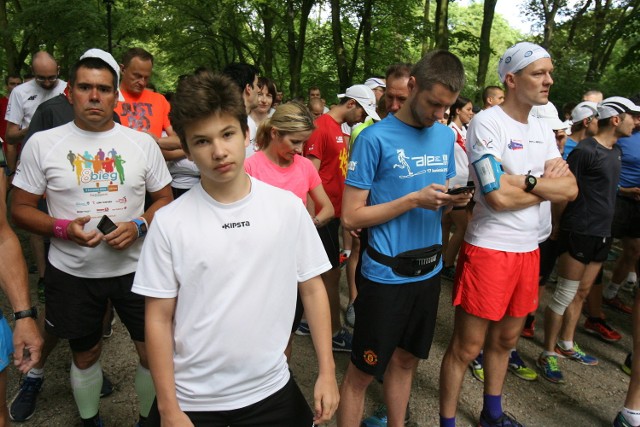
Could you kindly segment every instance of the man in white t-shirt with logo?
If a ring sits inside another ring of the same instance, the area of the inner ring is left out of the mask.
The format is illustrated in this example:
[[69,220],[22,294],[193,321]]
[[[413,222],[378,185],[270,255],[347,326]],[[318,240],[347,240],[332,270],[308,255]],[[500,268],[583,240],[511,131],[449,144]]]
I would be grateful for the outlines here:
[[547,104],[553,66],[549,54],[541,47],[531,43],[523,42],[509,47],[499,62],[498,73],[507,90],[504,104],[483,111],[475,116],[468,131],[467,143],[471,174],[476,186],[476,205],[466,233],[458,264],[454,286],[453,301],[456,311],[453,335],[442,362],[440,381],[440,426],[455,426],[456,409],[466,367],[484,346],[484,403],[479,426],[522,426],[502,410],[501,396],[510,350],[515,347],[527,314],[537,308],[539,261],[538,241],[539,205],[542,201],[561,202],[575,199],[577,192],[576,180],[561,157],[552,132],[541,120],[528,116],[532,106]]
[[[15,177],[12,209],[13,219],[17,225],[37,234],[52,237],[48,266],[45,274],[46,328],[49,333],[69,340],[73,360],[70,373],[72,390],[84,426],[103,426],[98,409],[103,376],[99,360],[103,333],[102,322],[108,299],[112,302],[120,318],[128,329],[140,358],[135,380],[140,407],[140,423],[148,415],[155,393],[147,362],[144,329],[144,299],[130,291],[148,222],[152,221],[155,211],[171,201],[170,176],[159,148],[151,136],[113,123],[113,111],[118,98],[117,71],[102,59],[90,57],[77,62],[71,71],[69,97],[74,109],[74,121],[65,125],[34,134],[25,148]],[[36,204],[45,193],[50,214],[39,211]],[[153,203],[144,211],[145,190],[149,192]]]

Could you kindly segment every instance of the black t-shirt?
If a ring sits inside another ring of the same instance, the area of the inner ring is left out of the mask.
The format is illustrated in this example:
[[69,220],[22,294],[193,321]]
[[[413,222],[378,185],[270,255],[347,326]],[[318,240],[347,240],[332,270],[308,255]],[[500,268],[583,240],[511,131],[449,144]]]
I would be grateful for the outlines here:
[[573,202],[568,203],[561,220],[561,229],[580,234],[602,237],[610,237],[621,164],[621,149],[616,145],[609,149],[601,145],[593,138],[586,138],[580,142],[570,154],[567,161],[572,172],[576,178],[579,189],[579,194]]

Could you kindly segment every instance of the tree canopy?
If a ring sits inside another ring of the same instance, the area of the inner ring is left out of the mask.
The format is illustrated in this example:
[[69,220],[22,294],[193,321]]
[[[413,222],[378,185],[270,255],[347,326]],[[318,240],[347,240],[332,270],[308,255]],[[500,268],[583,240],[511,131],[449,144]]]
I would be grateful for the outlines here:
[[576,102],[586,89],[600,89],[607,95],[629,96],[640,91],[640,83],[634,78],[639,66],[635,58],[640,50],[640,0],[523,0],[522,18],[533,24],[534,34],[525,35],[509,26],[496,0],[462,2],[453,0],[93,0],[70,3],[63,0],[0,0],[0,27],[3,43],[0,55],[2,74],[28,71],[31,53],[46,49],[59,60],[63,76],[81,53],[92,46],[107,49],[107,4],[111,5],[111,32],[113,36],[113,53],[116,59],[129,47],[141,45],[156,56],[153,81],[160,91],[172,91],[179,75],[189,73],[202,66],[218,71],[234,60],[256,64],[263,74],[274,79],[287,98],[306,95],[306,87],[319,85],[330,104],[334,100],[333,95],[373,75],[384,75],[386,67],[395,62],[416,62],[425,51],[436,47],[448,49],[460,56],[465,66],[468,83],[462,94],[477,99],[484,85],[499,84],[496,69],[499,57],[509,45],[521,40],[530,40],[546,46],[554,59],[556,84],[552,90],[552,98],[559,106],[566,102]]

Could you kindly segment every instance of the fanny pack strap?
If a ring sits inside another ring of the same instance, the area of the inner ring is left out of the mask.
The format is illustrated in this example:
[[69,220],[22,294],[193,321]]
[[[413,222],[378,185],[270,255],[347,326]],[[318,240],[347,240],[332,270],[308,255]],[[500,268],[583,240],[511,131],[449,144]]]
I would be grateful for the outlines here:
[[370,257],[370,258],[379,263],[392,268],[397,268],[399,260],[394,257],[387,256],[375,250],[372,246],[367,246],[366,250]]

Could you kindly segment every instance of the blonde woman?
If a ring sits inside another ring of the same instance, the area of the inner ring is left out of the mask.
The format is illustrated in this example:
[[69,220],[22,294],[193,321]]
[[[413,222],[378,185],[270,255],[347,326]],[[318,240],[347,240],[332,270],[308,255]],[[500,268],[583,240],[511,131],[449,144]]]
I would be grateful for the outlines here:
[[[245,169],[248,174],[262,181],[272,185],[292,192],[300,198],[306,206],[308,196],[312,200],[315,207],[315,215],[311,214],[315,227],[321,227],[334,217],[334,209],[328,196],[323,188],[318,172],[309,159],[301,155],[304,144],[308,139],[315,128],[311,114],[305,105],[295,102],[279,105],[272,116],[261,123],[258,129],[256,139],[257,153],[245,160]],[[298,328],[302,315],[302,303],[298,301],[292,332]],[[291,355],[291,339],[285,351],[288,360]]]

